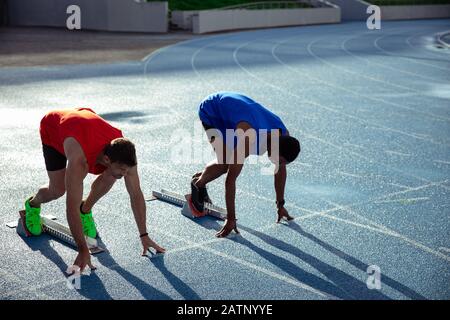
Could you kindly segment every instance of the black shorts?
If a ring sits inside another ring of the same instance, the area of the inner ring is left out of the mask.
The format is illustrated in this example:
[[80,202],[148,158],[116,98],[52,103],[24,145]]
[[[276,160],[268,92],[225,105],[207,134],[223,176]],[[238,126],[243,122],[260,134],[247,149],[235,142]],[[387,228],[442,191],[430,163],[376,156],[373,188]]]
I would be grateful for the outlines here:
[[62,154],[52,147],[47,145],[43,144],[43,153],[45,161],[46,169],[48,171],[55,171],[59,170],[64,169],[66,168],[67,160],[67,158]]

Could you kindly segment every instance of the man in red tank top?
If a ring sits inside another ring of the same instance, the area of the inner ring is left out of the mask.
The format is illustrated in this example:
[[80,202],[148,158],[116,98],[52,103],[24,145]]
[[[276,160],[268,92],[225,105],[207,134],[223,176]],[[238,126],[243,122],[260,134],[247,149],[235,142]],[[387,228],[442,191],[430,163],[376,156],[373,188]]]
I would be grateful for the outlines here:
[[[144,255],[150,247],[159,252],[166,251],[148,237],[146,225],[146,207],[138,176],[135,146],[131,141],[123,137],[122,132],[108,123],[89,108],[77,108],[79,109],[59,110],[51,111],[45,115],[40,124],[40,131],[46,168],[49,178],[49,184],[40,188],[36,194],[25,201],[25,223],[29,232],[34,235],[40,235],[42,231],[40,208],[42,203],[46,203],[59,198],[66,193],[67,218],[71,232],[77,244],[79,252],[74,264],[80,267],[81,271],[88,265],[92,268],[88,247],[84,236],[95,238],[97,234],[94,221],[92,217],[92,208],[97,201],[108,192],[116,181],[124,177],[126,187],[130,197],[132,209],[140,235]],[[92,185],[88,197],[83,200],[83,181],[88,173],[98,175]]]

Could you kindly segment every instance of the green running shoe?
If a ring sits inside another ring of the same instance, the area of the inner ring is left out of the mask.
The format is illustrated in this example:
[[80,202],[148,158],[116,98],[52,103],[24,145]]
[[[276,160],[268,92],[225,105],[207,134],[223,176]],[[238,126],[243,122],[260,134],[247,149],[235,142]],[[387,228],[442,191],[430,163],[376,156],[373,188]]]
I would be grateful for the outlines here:
[[84,213],[80,212],[84,235],[90,238],[95,238],[97,237],[97,233],[95,223],[92,214],[92,210],[87,213]]
[[41,208],[39,207],[32,207],[30,204],[30,200],[33,198],[31,197],[25,201],[25,212],[26,210],[25,221],[26,227],[31,234],[35,236],[39,236],[42,232],[42,221],[40,215]]

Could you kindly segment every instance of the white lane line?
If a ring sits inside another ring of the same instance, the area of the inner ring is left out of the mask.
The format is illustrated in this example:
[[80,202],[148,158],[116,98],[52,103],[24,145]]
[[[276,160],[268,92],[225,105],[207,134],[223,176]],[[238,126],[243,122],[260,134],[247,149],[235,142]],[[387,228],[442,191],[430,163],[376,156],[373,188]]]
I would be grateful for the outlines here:
[[450,68],[441,67],[433,64],[428,63],[421,61],[417,61],[417,59],[406,57],[400,56],[395,54],[390,51],[384,49],[378,44],[380,40],[389,36],[395,35],[399,35],[397,34],[389,34],[391,35],[387,35],[377,38],[374,42],[375,47],[384,53],[397,59],[405,60],[409,61],[413,63],[424,65],[430,67],[431,67],[442,70],[447,72],[450,71]]
[[[272,55],[275,60],[279,63],[295,73],[312,80],[323,84],[338,90],[344,91],[349,93],[363,98],[369,100],[380,102],[397,107],[404,108],[404,106],[397,103],[392,102],[359,93],[341,86],[337,85],[331,83],[312,76],[310,74],[301,72],[295,68],[287,64],[278,57],[275,52],[276,50],[281,44],[286,43],[293,38],[289,38],[285,41],[282,41],[272,48]],[[440,145],[444,145],[442,143],[433,139],[428,135],[418,134],[414,133],[410,133],[400,130],[382,125],[375,122],[356,117],[353,115],[338,111],[335,108],[333,112],[353,119],[357,118],[357,121],[366,124],[374,125],[380,128],[374,127],[372,128],[390,132],[392,132],[421,140],[423,140]],[[405,114],[401,114],[399,115],[405,116]],[[444,144],[446,145],[450,146],[450,144]]]
[[[226,37],[230,36],[218,35],[220,36],[202,36],[201,38],[188,40],[176,43],[159,49],[150,54],[142,60],[145,61],[143,68],[143,74],[145,79],[149,80],[148,73],[148,67],[151,61],[161,54],[168,50],[176,47],[186,45],[184,44],[189,43],[189,44],[207,40]],[[165,108],[175,117],[176,121],[185,121],[185,117],[182,113],[178,111],[173,108]]]
[[[421,49],[422,51],[432,55],[435,57],[443,58],[447,58],[448,56],[448,54],[444,52],[438,51],[433,51],[429,49],[425,49],[423,46],[419,46],[413,45],[411,40],[414,38],[424,37],[425,35],[429,35],[428,31],[427,33],[424,33],[413,35],[407,38],[406,41],[407,45],[411,48],[415,50]],[[428,36],[430,37],[434,37],[434,35],[432,36]],[[426,45],[429,46],[430,44]]]
[[[349,150],[333,143],[327,141],[316,136],[311,135],[307,133],[297,129],[298,130],[295,130],[300,132],[305,136],[312,139],[316,140],[324,144],[334,148],[342,152],[345,151],[346,153],[354,155],[360,158],[365,160],[369,163],[373,163],[375,161],[369,157],[359,153],[352,150]],[[423,182],[432,182],[429,180],[416,175],[391,166],[383,163],[378,163],[379,165],[395,172],[400,173],[405,176],[409,176],[414,178]]]
[[[390,179],[390,177],[374,174],[372,173],[360,174],[344,172],[339,170],[330,170],[329,173],[340,175],[353,177],[359,179],[367,179],[372,181],[379,178],[386,179]],[[409,189],[412,187],[401,184],[389,182],[381,181],[377,181],[378,186],[383,184],[388,185],[404,189]],[[302,174],[303,172],[296,167],[294,163],[289,166],[289,170],[287,171]]]
[[[195,65],[195,61],[200,52],[206,49],[207,48],[212,46],[223,41],[224,40],[217,40],[219,41],[210,42],[203,46],[198,48],[192,55],[191,58],[191,67],[197,76],[201,78],[202,77]],[[211,88],[213,87],[213,85],[207,81],[203,84]]]
[[358,223],[351,220],[346,219],[337,217],[335,216],[324,213],[316,216],[323,217],[336,221],[343,222],[350,225],[358,227],[364,229],[370,230],[376,232],[385,234],[389,235],[391,234],[388,234],[382,229],[377,228],[369,225]]
[[[391,85],[392,87],[392,82],[387,82],[384,80],[363,74],[360,72],[353,71],[344,67],[336,65],[320,57],[314,53],[312,49],[314,44],[318,42],[323,39],[320,38],[313,41],[308,45],[307,50],[309,54],[322,62],[327,65],[331,66],[332,68],[342,70],[342,71],[356,76],[360,78],[364,78],[376,82]],[[437,120],[450,121],[450,118],[432,113],[432,112],[421,111],[414,108],[399,104],[394,104],[399,108],[414,112],[418,114],[422,114]],[[426,95],[421,92],[405,87],[408,90],[417,92],[419,94]],[[372,98],[373,99],[383,100],[384,99]],[[397,86],[399,85],[394,85]]]
[[163,47],[159,48],[148,54],[143,58],[142,57],[141,62],[146,63],[148,59],[152,59],[154,55],[158,55],[169,49],[171,49],[178,46],[182,46],[188,43],[195,43],[195,42],[204,40],[208,38],[213,38],[214,36],[203,35],[197,37],[193,39],[188,39],[182,40],[172,44],[167,45]]
[[[368,62],[370,61],[362,58],[362,57],[351,52],[346,48],[346,44],[350,41],[358,38],[367,34],[369,34],[372,32],[366,32],[356,36],[352,36],[352,37],[346,39],[341,45],[341,49],[345,51],[348,54],[355,58],[367,62],[365,63],[370,63],[375,64],[375,62]],[[389,82],[389,85],[405,89],[409,91],[412,91],[419,95],[424,95],[422,91],[401,85],[402,84],[393,83]],[[417,74],[403,70],[401,70],[390,67],[390,68],[402,73],[414,75],[419,76]],[[388,68],[385,64],[376,63],[386,68]],[[426,77],[433,80],[434,81],[438,80],[436,79],[428,77]],[[396,30],[402,29],[404,28],[399,28],[397,29],[393,29]],[[394,33],[391,33],[387,35],[391,35]],[[420,75],[420,77],[425,77],[421,75]],[[435,29],[434,27],[433,30]],[[396,33],[399,34],[401,33]]]
[[[375,62],[367,59],[362,58],[359,54],[354,56],[357,57],[361,60],[371,65],[377,65],[382,67],[383,68],[389,69],[398,72],[423,79],[428,80],[436,81],[437,79],[432,77],[426,76],[416,73],[392,67],[389,65],[382,63]],[[407,32],[397,33],[396,35],[407,33],[409,30]],[[389,34],[381,37],[383,37],[383,38],[391,35],[393,34]]]
[[[414,72],[408,71],[401,69],[392,67],[386,64],[380,63],[375,62],[367,60],[368,63],[373,65],[377,65],[384,68],[389,69],[395,72],[399,72],[407,75],[410,76],[422,79],[428,82],[432,81],[435,82],[441,80],[436,78],[419,74]],[[375,46],[378,48],[376,45]]]
[[426,138],[427,137],[432,137],[428,134],[418,133],[413,133],[415,136],[420,137]]
[[403,153],[397,151],[389,150],[383,150],[387,153],[390,154],[397,155],[405,157],[410,157],[413,155],[409,154]]
[[[144,64],[143,71],[143,75],[146,80],[150,80],[148,76],[147,70],[150,63],[153,60],[162,53],[166,51],[171,48],[181,45],[183,45],[181,43],[177,43],[170,46],[164,47],[159,49],[152,53],[147,57],[145,58],[147,59]],[[184,117],[182,116],[180,112],[177,111],[173,108],[166,108],[166,110],[170,112],[175,119],[175,122],[180,121],[180,122],[184,121]],[[192,40],[193,43],[202,39],[195,39],[197,40]]]
[[[323,298],[335,300],[340,300],[340,299],[330,294],[323,292],[308,285],[293,278],[285,276],[276,272],[270,270],[231,255],[222,252],[209,247],[203,246],[198,246],[198,248],[204,251],[208,252],[226,259],[237,263],[243,266],[284,282],[315,294]],[[183,241],[193,244],[196,244],[189,240],[168,233],[164,235]]]
[[336,170],[336,173],[341,175],[353,177],[358,178],[365,178],[362,176],[357,174],[344,172],[339,170]]
[[450,165],[450,161],[438,160],[433,160],[433,162],[438,163]]
[[205,247],[203,250],[217,255],[240,264],[246,267],[267,275],[279,280],[295,286],[325,298],[333,300],[340,300],[339,298],[328,293],[323,292],[295,279],[282,275],[246,261],[226,254],[211,248]]
[[223,37],[223,35],[218,35],[216,36],[202,36],[198,38],[194,39],[189,39],[172,44],[158,49],[154,51],[149,54],[144,58],[140,61],[145,62],[144,67],[144,74],[145,76],[145,71],[148,65],[152,59],[164,52],[170,49],[172,49],[176,47],[194,43],[201,41],[219,38]]
[[387,183],[393,186],[399,187],[405,189],[409,189],[412,187],[396,183]]
[[[285,206],[289,209],[291,208],[302,211],[308,214],[313,214],[320,213],[320,212],[302,207],[297,205],[294,203],[290,203]],[[241,191],[239,192],[253,197],[255,197],[254,198],[263,200],[273,204],[274,203],[274,199],[269,198],[247,191]]]
[[[408,243],[418,249],[420,249],[444,260],[450,263],[450,256],[445,255],[440,252],[433,249],[415,240],[409,238],[404,235],[370,219],[362,215],[355,212],[347,205],[344,206],[325,199],[324,201],[335,206],[335,207],[340,209],[366,222],[374,227],[373,230],[377,229],[384,234],[389,235],[402,240]],[[338,218],[337,222],[338,221],[346,222],[356,226],[355,222],[344,219]],[[332,217],[337,218],[325,213],[324,216]],[[416,190],[421,187],[417,187]],[[420,186],[423,188],[424,186]]]
[[400,239],[418,249],[420,249],[442,259],[450,263],[450,256],[446,255],[427,246],[423,244],[409,238],[395,231],[393,231],[385,227],[381,229],[376,228],[372,227],[366,225],[353,222],[353,221],[335,217],[335,216],[324,214],[320,216],[329,218],[333,220],[338,221],[355,226],[369,230],[377,232]]
[[[392,87],[395,87],[403,89],[408,91],[413,92],[419,95],[427,97],[427,95],[423,93],[423,91],[412,88],[399,84],[390,82],[380,79],[378,79],[362,75],[360,76],[374,81],[381,82]],[[370,31],[358,35],[347,38],[344,42],[342,42],[340,48],[344,51],[349,55],[357,59],[361,60],[362,58],[359,56],[351,52],[346,48],[346,44],[350,41],[358,38],[367,34],[370,34]],[[352,71],[346,70],[350,73]],[[399,29],[395,29],[393,30],[397,30]],[[337,67],[336,65],[333,66]]]
[[448,253],[450,253],[450,248],[443,247],[439,247],[438,250],[441,251]]
[[343,143],[344,146],[348,146],[355,147],[363,149],[365,149],[365,147],[360,145],[355,144],[347,142]]
[[404,204],[408,204],[415,203],[421,201],[425,201],[431,199],[428,197],[418,197],[414,198],[407,198],[388,200],[384,200],[374,201],[375,204],[391,203],[395,203],[398,202]]
[[[360,55],[356,55],[349,51],[346,47],[346,43],[351,40],[370,34],[372,32],[365,32],[359,34],[355,36],[350,37],[343,41],[340,46],[341,50],[342,50],[349,55],[357,59],[361,60],[370,64],[369,60],[363,59]],[[429,97],[422,91],[418,90],[398,84],[384,81],[386,80],[369,77],[369,79],[383,83],[387,85],[399,88],[405,89],[405,90],[414,92],[418,95]],[[377,99],[373,98],[371,100],[380,101],[386,104],[394,105],[401,108],[401,104],[395,103],[382,99]],[[350,70],[340,67],[348,72],[352,72]],[[339,87],[343,90],[347,89],[344,87]],[[372,98],[366,95],[367,99],[371,99]],[[339,66],[331,64],[333,66],[337,68]],[[288,38],[285,42],[286,42],[292,38]],[[323,38],[319,38],[318,41],[319,41]],[[397,28],[393,30],[398,30]],[[284,41],[280,43],[284,43]],[[363,75],[360,76],[364,77]],[[395,93],[398,94],[398,92]],[[435,80],[437,79],[432,79]]]
[[360,206],[372,203],[375,201],[382,200],[395,196],[407,194],[407,193],[429,188],[432,187],[437,187],[442,185],[443,184],[448,182],[450,180],[445,180],[443,181],[430,183],[416,187],[411,187],[405,190],[395,192],[379,196],[365,201],[357,202],[349,204],[335,206],[334,208],[325,210],[321,212],[328,213],[329,213],[341,210],[345,210],[358,206]]
[[430,137],[430,135],[417,133],[407,133],[403,131],[398,130],[387,127],[383,127],[379,126],[378,127],[374,126],[369,126],[371,127],[367,127],[367,129],[375,130],[379,131],[392,132],[407,136],[415,139],[420,140],[427,141],[437,145],[450,146],[450,143],[445,140],[447,142],[441,142],[437,141]]
[[[356,204],[346,205],[341,205],[325,199],[317,195],[316,197],[334,206],[334,208],[332,209],[307,215],[302,217],[296,218],[296,220],[301,220],[314,217],[324,217],[358,227],[380,233],[400,239],[416,248],[424,251],[449,262],[450,262],[450,256],[441,253],[415,240],[409,238],[389,228],[351,210]],[[354,221],[341,218],[328,214],[337,211],[341,211],[346,212],[364,221],[368,224],[364,224],[358,223]],[[408,192],[414,191],[436,185],[436,183],[421,186],[407,190],[380,197],[378,198],[386,198],[395,194],[402,194]],[[374,202],[374,200],[365,202],[368,203]]]

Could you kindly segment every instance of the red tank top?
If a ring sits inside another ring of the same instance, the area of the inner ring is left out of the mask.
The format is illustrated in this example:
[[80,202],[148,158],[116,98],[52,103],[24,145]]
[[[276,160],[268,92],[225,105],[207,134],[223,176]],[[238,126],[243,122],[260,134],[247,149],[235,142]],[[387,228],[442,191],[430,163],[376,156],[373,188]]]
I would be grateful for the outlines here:
[[108,143],[117,138],[123,137],[121,130],[115,128],[95,113],[92,109],[86,108],[76,108],[78,109],[58,110],[51,111],[45,115],[40,124],[40,131],[42,143],[52,147],[62,154],[65,154],[63,144],[66,138],[71,137],[75,139],[80,145],[83,150],[89,166],[89,173],[96,174],[102,173],[107,168],[99,164],[96,164],[97,157]]

